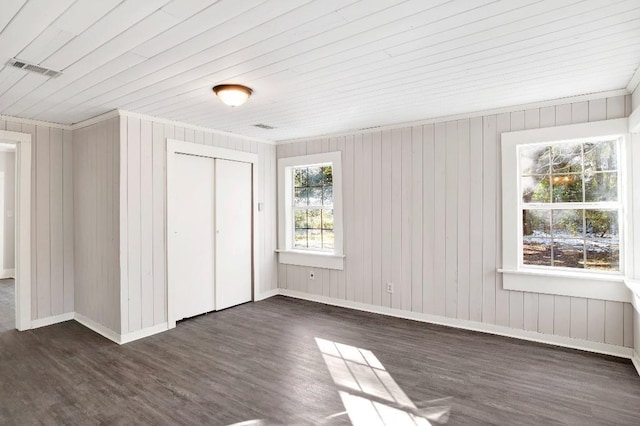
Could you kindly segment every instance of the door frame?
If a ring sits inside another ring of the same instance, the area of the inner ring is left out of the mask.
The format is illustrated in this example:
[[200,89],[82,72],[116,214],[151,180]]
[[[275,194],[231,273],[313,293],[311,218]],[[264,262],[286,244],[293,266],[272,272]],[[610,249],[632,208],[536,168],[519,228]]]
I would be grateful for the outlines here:
[[174,191],[171,178],[175,175],[175,160],[177,154],[190,155],[215,159],[221,159],[252,164],[252,262],[252,301],[255,301],[256,290],[259,286],[259,266],[257,261],[258,233],[258,215],[256,199],[258,155],[253,153],[209,146],[166,138],[166,179],[165,186],[166,190],[165,207],[167,212],[166,231],[167,299],[167,320],[169,329],[176,327],[175,302],[175,291],[173,267],[174,257],[171,256],[173,248],[173,219],[175,214],[171,207]]
[[16,161],[15,170],[16,168],[15,215],[16,220],[15,229],[15,310],[16,314],[15,323],[16,328],[21,331],[32,329],[31,314],[31,209],[31,134],[10,131],[0,130],[0,141],[15,144]]

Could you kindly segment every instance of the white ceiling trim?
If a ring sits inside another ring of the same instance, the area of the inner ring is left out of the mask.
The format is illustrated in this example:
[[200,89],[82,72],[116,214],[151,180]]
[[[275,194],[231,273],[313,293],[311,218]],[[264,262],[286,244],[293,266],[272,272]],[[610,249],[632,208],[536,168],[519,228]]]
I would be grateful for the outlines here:
[[639,66],[634,73],[627,86],[627,90],[631,93],[634,92],[640,83],[640,66]]
[[610,91],[599,92],[569,97],[560,98],[531,103],[478,111],[453,115],[436,117],[423,120],[399,123],[383,126],[379,126],[363,129],[353,129],[349,131],[340,132],[307,137],[290,139],[277,141],[275,145],[282,145],[307,141],[367,133],[432,124],[456,120],[511,112],[566,104],[620,96],[630,95],[630,91],[626,88]]
[[32,119],[17,117],[8,115],[4,115],[0,114],[0,120],[10,121],[16,123],[32,125],[40,126],[44,126],[52,128],[57,128],[65,130],[72,130],[72,126],[67,124],[58,123]]

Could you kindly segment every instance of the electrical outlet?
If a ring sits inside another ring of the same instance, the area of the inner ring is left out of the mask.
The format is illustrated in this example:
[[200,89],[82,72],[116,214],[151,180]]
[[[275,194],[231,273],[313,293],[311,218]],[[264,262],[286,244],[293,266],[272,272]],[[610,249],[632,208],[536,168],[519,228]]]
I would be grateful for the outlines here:
[[315,272],[313,271],[309,271],[309,279],[311,280],[315,280]]
[[387,292],[389,293],[393,293],[393,283],[387,283]]

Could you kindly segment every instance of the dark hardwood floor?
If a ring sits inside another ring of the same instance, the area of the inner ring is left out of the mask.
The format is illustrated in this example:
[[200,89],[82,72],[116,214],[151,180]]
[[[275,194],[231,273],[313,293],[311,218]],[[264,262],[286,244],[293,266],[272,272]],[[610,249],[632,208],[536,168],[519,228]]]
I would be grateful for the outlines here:
[[[401,402],[390,405],[411,412],[397,395],[403,393],[421,409],[421,402],[452,397],[443,403],[451,408],[448,424],[565,424],[640,425],[640,380],[630,361],[544,345],[359,312],[278,296],[261,302],[249,304],[180,322],[176,329],[120,347],[72,321],[22,333],[12,330],[0,332],[0,424],[227,424],[260,419],[260,424],[349,424],[347,415],[329,416],[346,411],[339,393],[349,393],[349,377],[338,371],[343,360],[361,356],[353,347],[369,350],[361,352],[372,368],[347,362],[363,389],[353,394],[362,401],[370,399],[379,405],[385,398],[378,392],[376,378],[388,373],[401,391],[385,381],[386,390]],[[338,359],[328,354],[336,348],[331,342],[341,343]]]

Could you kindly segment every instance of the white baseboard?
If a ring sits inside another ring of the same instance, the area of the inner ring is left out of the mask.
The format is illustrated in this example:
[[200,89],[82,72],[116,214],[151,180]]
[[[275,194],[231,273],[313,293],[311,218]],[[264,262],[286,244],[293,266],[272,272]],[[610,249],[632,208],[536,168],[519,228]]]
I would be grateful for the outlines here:
[[128,333],[120,335],[120,339],[119,344],[124,344],[156,334],[163,332],[168,330],[168,323],[166,322],[160,324],[133,332]]
[[51,325],[67,321],[74,319],[74,312],[66,313],[48,317],[31,321],[31,329],[34,329]]
[[91,319],[79,313],[75,313],[74,319],[79,323],[95,332],[112,341],[116,343],[121,344],[121,335],[118,333]]
[[632,354],[631,360],[635,368],[639,375],[640,375],[640,355],[634,350]]
[[255,296],[254,301],[259,301],[281,294],[279,289],[273,289],[261,293]]
[[[620,357],[633,360],[633,349],[609,344],[590,341],[523,330],[515,329],[508,327],[471,321],[413,312],[338,299],[317,295],[313,295],[287,289],[280,289],[279,294],[290,297],[368,312],[428,323],[504,336],[547,344]],[[640,365],[640,358],[636,358],[634,365],[637,361],[636,368]]]
[[0,279],[6,279],[11,278],[15,279],[15,269],[3,269],[1,270],[0,271]]

